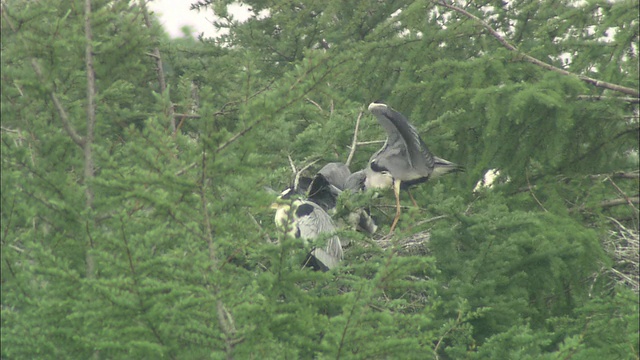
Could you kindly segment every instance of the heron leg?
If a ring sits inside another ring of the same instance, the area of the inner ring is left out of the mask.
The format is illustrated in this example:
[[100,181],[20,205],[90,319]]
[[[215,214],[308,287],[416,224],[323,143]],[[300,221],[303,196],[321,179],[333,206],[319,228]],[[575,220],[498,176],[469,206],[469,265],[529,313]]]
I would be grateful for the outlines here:
[[390,234],[393,233],[399,219],[401,212],[400,199],[399,195],[400,189],[400,183],[401,183],[398,179],[398,181],[394,180],[394,184],[393,185],[394,189],[394,193],[396,201],[396,214],[393,222],[390,229]]
[[415,207],[417,208],[418,207],[417,203],[411,193],[409,189],[407,189],[407,191],[414,206]]

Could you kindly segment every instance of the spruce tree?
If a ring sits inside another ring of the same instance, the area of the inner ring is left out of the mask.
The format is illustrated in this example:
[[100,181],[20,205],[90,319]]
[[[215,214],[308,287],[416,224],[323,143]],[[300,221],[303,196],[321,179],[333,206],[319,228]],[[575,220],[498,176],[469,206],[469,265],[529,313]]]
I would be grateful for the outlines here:
[[[193,7],[221,16],[216,24],[229,32],[215,39],[169,39],[142,1],[84,1],[33,4],[19,0],[2,3],[2,357],[11,358],[401,358],[405,359],[516,358],[638,358],[638,293],[632,258],[622,256],[637,245],[638,204],[638,65],[637,1],[571,3],[554,1],[481,2],[467,4],[431,1],[246,2],[253,16],[244,23],[233,22],[225,10],[230,1],[198,1]],[[373,200],[369,193],[341,196],[337,217],[358,206],[370,207],[381,229],[372,238],[345,228],[339,234],[351,242],[340,267],[328,273],[314,272],[301,266],[307,250],[275,227],[269,205],[276,197],[263,188],[283,189],[292,182],[291,161],[297,169],[317,160],[307,171],[309,175],[328,162],[350,160],[351,171],[362,169],[384,139],[384,131],[363,108],[380,98],[410,118],[433,153],[466,166],[465,173],[422,184],[412,190],[419,206],[405,209],[396,233],[387,237],[394,200],[388,192]],[[499,169],[501,175],[491,188],[472,189],[488,169]]]

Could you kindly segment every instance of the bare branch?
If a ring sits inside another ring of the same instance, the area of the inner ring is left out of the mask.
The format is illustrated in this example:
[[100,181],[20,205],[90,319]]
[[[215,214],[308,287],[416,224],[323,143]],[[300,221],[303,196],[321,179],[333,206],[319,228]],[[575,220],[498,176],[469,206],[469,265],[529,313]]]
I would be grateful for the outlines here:
[[[598,206],[604,208],[608,208],[623,205],[629,205],[633,207],[632,204],[636,204],[640,203],[640,196],[633,196],[631,197],[619,198],[610,200],[606,200],[599,203]],[[585,209],[585,205],[580,205],[569,209],[569,212],[581,211]]]
[[622,198],[614,199],[610,200],[602,201],[599,205],[604,208],[612,207],[622,205],[627,205],[636,204],[640,203],[640,197],[638,196],[633,196],[635,197]]
[[640,99],[640,93],[635,89],[622,86],[598,80],[582,75],[578,75],[565,70],[543,62],[519,50],[513,45],[511,44],[501,35],[488,24],[481,19],[461,8],[454,5],[443,2],[445,1],[431,0],[436,4],[455,11],[479,23],[483,27],[506,48],[511,51],[519,53],[524,60],[545,69],[569,76],[576,76],[581,80],[592,85],[610,90],[627,94]]
[[607,179],[621,196],[623,196],[629,206],[634,209],[636,214],[638,213],[638,209],[635,208],[632,201],[617,185],[610,177]]
[[300,175],[310,167],[319,161],[319,159],[317,159],[313,161],[306,165],[298,171],[297,172],[295,176],[294,183],[294,189],[297,190],[298,190]]
[[546,212],[548,212],[548,210],[544,207],[535,194],[529,180],[528,169],[525,173],[527,182],[528,189],[530,193],[539,206]]
[[297,171],[294,163],[290,155],[287,155],[288,161],[294,175],[297,174]]
[[[176,117],[185,118],[189,118],[200,119],[201,117],[201,115],[195,114],[188,114],[176,113],[174,114]],[[218,113],[214,114],[215,115]]]
[[305,98],[307,101],[314,105],[322,112],[323,112],[323,110],[321,106],[316,102],[307,97],[308,98]]
[[367,145],[378,144],[382,144],[387,140],[372,140],[374,141],[369,141],[357,142],[356,145]]
[[0,127],[1,131],[2,131],[13,133],[20,134],[22,133],[18,130],[15,130],[3,127]]
[[[54,90],[50,90],[49,94],[59,115],[63,125],[63,127],[68,134],[75,143],[82,148],[84,149],[85,139],[77,133],[73,127],[65,110],[58,98]],[[40,82],[44,84],[44,77],[42,73],[41,69],[36,59],[32,57],[31,64]]]
[[[164,93],[166,89],[166,83],[163,68],[162,58],[161,57],[159,47],[155,46],[152,54],[146,53],[156,59],[156,71],[160,89],[160,93]],[[142,12],[146,27],[151,30],[152,26],[146,5],[146,0],[140,0],[139,2]],[[171,130],[175,135],[176,129],[176,123],[174,113],[174,107],[172,102],[168,109],[168,115],[170,119]]]
[[180,176],[185,173],[189,170],[195,167],[197,164],[195,161],[188,166],[180,170],[175,173],[175,176]]
[[345,163],[346,166],[349,167],[355,153],[357,146],[357,140],[359,127],[360,123],[363,113],[363,111],[360,111],[357,118],[355,126],[353,139],[350,152],[347,159]]
[[96,121],[96,88],[95,73],[93,61],[92,33],[91,22],[91,0],[85,0],[85,17],[84,21],[85,33],[85,62],[87,81],[87,106],[86,110],[87,116],[87,127],[83,145],[84,155],[84,175],[85,187],[86,205],[88,209],[92,208],[94,195],[91,186],[86,182],[94,177],[94,166],[92,154],[92,145],[94,137],[94,132]]
[[607,178],[624,179],[629,179],[638,180],[640,177],[640,172],[638,171],[627,172],[619,171],[621,172],[616,172],[612,174],[599,174],[589,175],[590,178],[596,180],[594,179],[599,179],[604,178],[605,181]]
[[640,103],[640,98],[626,97],[607,96],[601,95],[579,95],[576,99],[583,100],[591,101],[608,100],[614,100],[626,102],[631,103]]

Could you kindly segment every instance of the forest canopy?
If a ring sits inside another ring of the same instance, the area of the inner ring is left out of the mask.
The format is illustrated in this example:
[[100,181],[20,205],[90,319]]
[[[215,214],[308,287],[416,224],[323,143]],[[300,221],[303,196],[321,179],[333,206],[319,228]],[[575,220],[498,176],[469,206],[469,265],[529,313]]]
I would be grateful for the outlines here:
[[[209,13],[220,36],[169,38],[145,0],[53,0],[45,2],[2,0],[1,113],[2,359],[114,358],[227,359],[637,359],[639,355],[638,261],[639,195],[639,21],[637,0],[416,1],[243,1],[251,16],[241,23],[227,10],[232,1],[192,0],[192,10]],[[331,272],[313,271],[302,264],[309,249],[275,226],[271,205],[279,192],[291,184],[300,168],[310,177],[328,162],[348,162],[351,172],[363,169],[387,135],[366,107],[379,98],[407,117],[433,153],[464,166],[466,171],[421,184],[410,190],[417,206],[402,192],[403,212],[395,232],[389,234],[396,202],[391,191],[341,194],[334,218],[337,224],[354,208],[368,208],[379,228],[372,236],[341,225],[345,259]]]

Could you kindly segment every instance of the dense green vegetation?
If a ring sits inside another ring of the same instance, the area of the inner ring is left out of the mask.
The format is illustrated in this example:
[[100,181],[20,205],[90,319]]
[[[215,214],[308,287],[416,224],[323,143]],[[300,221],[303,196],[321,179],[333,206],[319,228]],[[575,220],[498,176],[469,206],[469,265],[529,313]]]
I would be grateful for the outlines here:
[[[493,1],[442,3],[435,1],[244,1],[254,16],[240,24],[225,11],[230,1],[199,0],[193,7],[219,16],[216,26],[227,32],[215,39],[169,39],[142,1],[86,0],[37,2],[10,0],[2,1],[2,231],[2,359],[168,358],[173,359],[638,359],[638,1]],[[308,174],[330,161],[346,161],[351,150],[356,120],[360,119],[351,171],[363,168],[385,134],[364,108],[380,98],[410,118],[434,154],[466,166],[467,171],[416,187],[412,192],[420,208],[406,207],[395,234],[387,236],[393,213],[393,195],[341,197],[340,206],[370,205],[381,229],[373,238],[345,229],[340,236],[351,240],[342,267],[326,274],[301,268],[304,249],[275,228],[269,205],[275,197],[264,188],[283,189],[293,178],[288,156],[298,169],[317,159]],[[501,171],[493,186],[473,190],[488,169]]]

